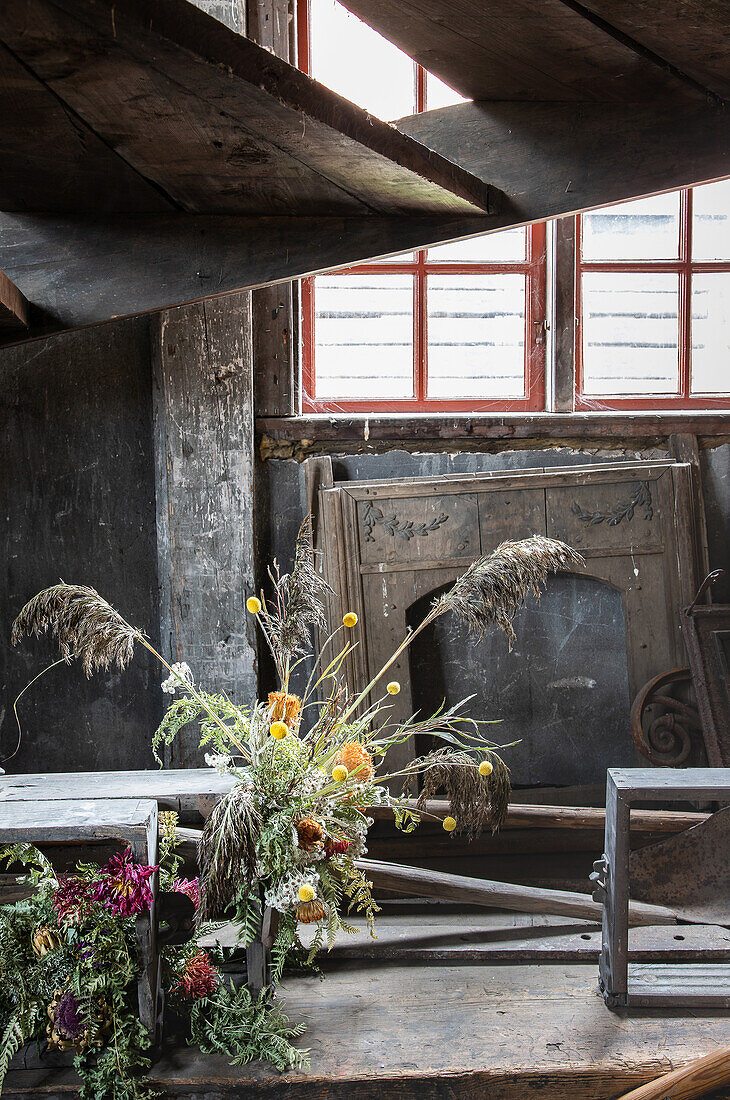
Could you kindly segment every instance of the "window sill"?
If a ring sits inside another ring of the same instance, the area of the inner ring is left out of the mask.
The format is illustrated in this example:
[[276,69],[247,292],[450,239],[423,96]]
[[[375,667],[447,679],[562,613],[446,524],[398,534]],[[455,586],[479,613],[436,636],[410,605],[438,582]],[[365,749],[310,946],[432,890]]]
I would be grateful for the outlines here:
[[266,417],[257,419],[256,426],[262,440],[262,453],[271,457],[285,453],[287,443],[296,446],[299,452],[322,453],[350,444],[377,450],[387,445],[463,444],[473,447],[512,442],[521,446],[523,441],[583,441],[605,446],[619,446],[626,440],[654,443],[678,432],[708,437],[730,436],[730,410],[691,411],[650,411],[553,413],[363,414],[311,414],[289,417]]

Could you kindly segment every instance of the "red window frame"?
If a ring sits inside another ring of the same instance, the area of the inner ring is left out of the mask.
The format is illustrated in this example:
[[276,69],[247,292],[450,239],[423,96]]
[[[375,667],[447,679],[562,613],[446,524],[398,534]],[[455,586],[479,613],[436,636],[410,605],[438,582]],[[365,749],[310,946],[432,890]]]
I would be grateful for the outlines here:
[[[527,228],[526,260],[514,263],[428,263],[426,250],[416,251],[414,260],[358,265],[330,273],[344,278],[349,274],[414,274],[413,329],[413,396],[407,399],[382,401],[346,400],[316,400],[314,277],[301,280],[302,338],[302,411],[310,412],[542,411],[545,407],[546,236],[545,223],[540,223]],[[429,274],[495,274],[524,272],[526,283],[525,306],[525,397],[485,400],[474,398],[447,401],[428,399],[427,327],[426,279]],[[297,9],[298,65],[303,71],[310,72],[310,0],[298,0]],[[427,109],[427,71],[414,61],[414,97],[416,114]]]
[[[346,278],[350,274],[412,274],[413,279],[413,397],[397,400],[320,400],[316,399],[315,302],[314,278],[303,279],[301,285],[302,323],[302,407],[306,412],[335,412],[542,411],[545,405],[546,232],[544,222],[529,227],[526,234],[526,258],[523,262],[488,263],[428,262],[426,250],[417,251],[415,261],[365,264],[333,272],[334,276]],[[450,400],[428,398],[427,277],[432,274],[520,274],[525,277],[525,389],[523,397],[491,399],[472,397]]]
[[[691,394],[692,314],[692,276],[697,273],[714,272],[730,272],[730,261],[692,261],[692,229],[693,189],[687,188],[680,191],[679,234],[679,257],[675,260],[582,261],[582,218],[576,216],[575,249],[575,353],[576,375],[575,407],[577,411],[594,410],[598,407],[620,410],[645,410],[719,408],[730,408],[730,395]],[[677,274],[679,278],[678,335],[678,389],[676,394],[664,395],[593,395],[584,391],[582,284],[583,272],[624,272]]]

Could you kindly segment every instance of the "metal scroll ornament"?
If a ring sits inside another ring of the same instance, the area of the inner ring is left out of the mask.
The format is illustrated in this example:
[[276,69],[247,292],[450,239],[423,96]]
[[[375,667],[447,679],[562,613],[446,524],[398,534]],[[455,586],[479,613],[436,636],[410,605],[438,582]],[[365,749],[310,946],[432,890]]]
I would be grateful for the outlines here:
[[616,526],[624,520],[631,521],[637,508],[643,508],[643,520],[650,521],[653,517],[652,499],[648,481],[642,481],[634,484],[631,498],[616,504],[613,508],[606,511],[586,511],[575,501],[571,506],[571,511],[583,522],[597,525],[606,522],[608,526]]
[[365,533],[365,542],[374,542],[373,531],[375,527],[380,526],[390,535],[409,542],[414,536],[426,537],[431,533],[437,530],[448,520],[449,516],[443,513],[428,523],[417,524],[409,520],[399,520],[396,515],[386,516],[383,511],[368,500],[365,505],[362,520],[363,529]]

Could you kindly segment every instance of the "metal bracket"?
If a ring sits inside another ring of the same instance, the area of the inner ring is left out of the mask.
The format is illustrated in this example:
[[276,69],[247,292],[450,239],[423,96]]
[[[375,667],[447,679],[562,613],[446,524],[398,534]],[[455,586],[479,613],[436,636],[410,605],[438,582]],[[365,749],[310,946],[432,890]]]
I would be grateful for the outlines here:
[[599,860],[594,861],[593,865],[594,871],[590,874],[589,879],[593,885],[593,889],[592,896],[594,901],[602,905],[605,900],[607,895],[607,887],[610,870],[608,860],[605,852]]

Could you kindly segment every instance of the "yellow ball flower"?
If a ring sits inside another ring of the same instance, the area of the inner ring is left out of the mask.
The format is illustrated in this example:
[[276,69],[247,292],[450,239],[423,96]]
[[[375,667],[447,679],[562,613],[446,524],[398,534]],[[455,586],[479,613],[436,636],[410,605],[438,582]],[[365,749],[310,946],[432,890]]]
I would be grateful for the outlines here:
[[456,829],[457,825],[456,819],[450,816],[446,816],[443,821],[443,826],[444,830],[448,832],[452,832]]
[[349,772],[345,765],[340,764],[333,768],[332,776],[335,781],[339,783],[343,782],[348,778]]
[[352,612],[347,612],[344,616],[342,621],[344,626],[348,628],[352,628],[356,625],[358,621],[358,617],[356,613]]
[[392,681],[387,684],[386,689],[389,694],[393,696],[397,695],[401,689],[400,683],[397,681]]
[[491,775],[493,771],[493,766],[491,762],[487,760],[485,760],[480,763],[478,770],[480,775],[485,777]]
[[270,731],[271,736],[278,740],[285,738],[289,734],[289,730],[285,722],[277,721],[271,724]]
[[257,597],[253,596],[247,599],[246,604],[247,609],[250,613],[255,615],[260,613],[262,609],[261,601]]
[[298,894],[299,900],[304,903],[312,901],[315,897],[315,890],[310,884],[303,884],[299,889]]

